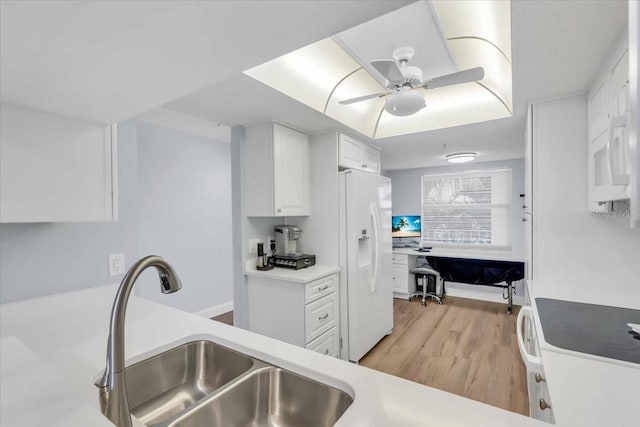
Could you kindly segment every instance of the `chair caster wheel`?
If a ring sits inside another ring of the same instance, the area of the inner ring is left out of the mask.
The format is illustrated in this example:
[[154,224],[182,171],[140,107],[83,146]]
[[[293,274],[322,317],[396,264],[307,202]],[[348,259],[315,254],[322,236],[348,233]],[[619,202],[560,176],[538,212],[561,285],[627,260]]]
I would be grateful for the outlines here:
[[411,296],[410,298],[409,296],[408,301],[411,302],[413,298]]
[[424,302],[421,302],[422,307],[423,306],[426,306],[427,305],[426,302],[422,301]]

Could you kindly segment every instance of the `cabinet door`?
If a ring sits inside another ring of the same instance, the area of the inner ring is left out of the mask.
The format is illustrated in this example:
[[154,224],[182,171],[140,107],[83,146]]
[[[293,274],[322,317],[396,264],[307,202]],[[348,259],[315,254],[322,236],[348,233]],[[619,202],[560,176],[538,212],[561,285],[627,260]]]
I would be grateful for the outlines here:
[[345,168],[362,169],[363,164],[361,147],[362,143],[346,135],[340,134],[339,139],[339,166]]
[[613,115],[620,115],[625,113],[628,109],[628,94],[627,92],[629,80],[629,67],[628,50],[625,50],[618,59],[611,71],[611,105],[610,110]]
[[2,105],[1,112],[0,161],[0,222],[68,222],[111,221],[117,219],[116,188],[115,126],[107,126],[25,108]]
[[362,152],[363,166],[364,170],[374,173],[380,173],[380,150],[377,149],[366,144],[362,144]]
[[401,294],[408,294],[408,280],[407,265],[393,265],[392,270],[393,292]]
[[288,128],[274,124],[273,130],[274,166],[274,214],[278,216],[288,216],[309,215],[309,142],[306,135]]

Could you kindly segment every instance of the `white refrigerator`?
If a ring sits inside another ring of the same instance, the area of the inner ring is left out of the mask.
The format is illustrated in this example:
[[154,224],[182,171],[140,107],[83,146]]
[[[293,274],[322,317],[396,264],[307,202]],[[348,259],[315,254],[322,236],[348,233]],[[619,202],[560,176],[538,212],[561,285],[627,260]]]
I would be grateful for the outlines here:
[[392,255],[391,216],[391,180],[385,177],[355,170],[348,170],[340,173],[339,186],[340,207],[339,211],[340,261],[341,266],[340,289],[341,359],[357,362],[386,335],[390,334],[393,328]]

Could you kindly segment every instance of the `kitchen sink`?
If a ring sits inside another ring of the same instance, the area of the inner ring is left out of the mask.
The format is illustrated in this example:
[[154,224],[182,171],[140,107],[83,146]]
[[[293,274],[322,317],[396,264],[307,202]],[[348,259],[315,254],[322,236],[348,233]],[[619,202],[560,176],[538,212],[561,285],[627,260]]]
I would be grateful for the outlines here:
[[195,341],[177,347],[125,368],[125,381],[128,399],[132,414],[146,425],[153,425],[182,412],[213,392],[251,369],[256,361],[250,357],[209,341]]
[[207,400],[169,424],[170,427],[197,427],[201,426],[216,427],[285,427],[289,426],[322,427],[332,427],[353,401],[352,397],[343,391],[276,367],[266,367],[252,372]]
[[332,427],[353,402],[352,396],[343,391],[230,349],[210,341],[202,340],[184,344],[125,368],[125,383],[131,414],[147,426],[162,427],[190,427],[194,426],[223,427],[286,427],[290,426],[321,427]]

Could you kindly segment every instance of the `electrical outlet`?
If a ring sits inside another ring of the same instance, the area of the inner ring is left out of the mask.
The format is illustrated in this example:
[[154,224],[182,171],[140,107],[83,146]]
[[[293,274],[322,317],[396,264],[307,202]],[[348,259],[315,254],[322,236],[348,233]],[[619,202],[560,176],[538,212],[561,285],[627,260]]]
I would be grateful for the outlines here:
[[125,274],[125,267],[124,254],[111,254],[108,256],[109,270],[109,277],[116,276],[120,276]]
[[249,239],[249,253],[252,254],[257,254],[257,244],[263,241],[260,240],[262,239],[256,238],[252,239]]

